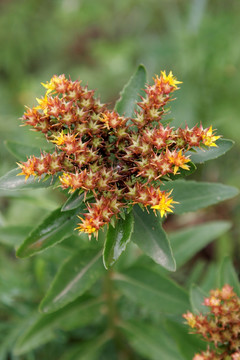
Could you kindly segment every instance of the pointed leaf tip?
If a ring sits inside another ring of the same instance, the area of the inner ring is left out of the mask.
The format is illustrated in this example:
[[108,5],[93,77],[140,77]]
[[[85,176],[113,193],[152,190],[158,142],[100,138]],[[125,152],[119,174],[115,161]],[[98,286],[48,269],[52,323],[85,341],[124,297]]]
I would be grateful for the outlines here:
[[149,256],[157,263],[165,268],[170,271],[176,271],[176,264],[168,238],[162,227],[160,217],[154,215],[153,211],[147,212],[142,210],[139,206],[134,206],[133,213],[134,211],[135,224],[134,231],[132,237],[133,241],[141,248],[141,250]]
[[144,66],[143,65],[139,65],[134,75],[130,78],[129,82],[125,85],[122,91],[121,91],[119,100],[116,102],[115,109],[120,115],[124,115],[126,117],[131,117],[134,115],[134,111],[137,107],[137,106],[136,102],[140,100],[140,96],[144,96],[145,92],[144,93],[144,89],[147,79],[146,70]]
[[103,262],[106,269],[114,265],[117,260],[125,249],[131,238],[132,232],[133,232],[134,220],[132,212],[125,214],[125,219],[119,218],[116,223],[115,227],[110,225],[107,233],[104,247],[103,256]]

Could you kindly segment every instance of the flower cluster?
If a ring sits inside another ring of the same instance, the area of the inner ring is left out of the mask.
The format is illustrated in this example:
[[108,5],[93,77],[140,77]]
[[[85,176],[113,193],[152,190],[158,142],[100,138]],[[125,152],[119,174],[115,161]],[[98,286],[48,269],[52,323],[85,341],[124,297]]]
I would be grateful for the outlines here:
[[208,349],[200,354],[196,354],[192,360],[240,360],[240,299],[229,285],[225,285],[221,290],[211,290],[209,298],[205,298],[204,305],[210,308],[210,312],[206,315],[198,314],[200,315],[195,315],[189,312],[183,315],[187,322],[194,332],[199,334],[208,342],[214,344],[215,349]]
[[208,146],[216,146],[215,142],[220,136],[215,136],[212,127],[205,129],[196,126],[191,129],[187,127],[175,129],[168,125],[164,126],[160,119],[168,112],[165,107],[171,99],[171,95],[178,87],[179,81],[170,73],[161,72],[160,76],[155,76],[153,85],[145,85],[146,96],[137,103],[138,109],[132,119],[121,116],[115,111],[110,111],[107,106],[94,97],[94,92],[82,86],[81,82],[68,79],[63,75],[58,76],[54,75],[50,81],[43,85],[47,90],[44,98],[38,99],[38,106],[27,109],[22,118],[24,125],[31,125],[35,131],[42,131],[48,141],[55,144],[55,150],[52,154],[43,152],[39,158],[32,156],[26,161],[18,164],[21,169],[20,175],[40,177],[45,174],[50,175],[61,173],[59,178],[62,188],[86,193],[91,192],[96,202],[86,203],[87,211],[81,215],[78,229],[89,234],[95,233],[106,224],[123,209],[131,206],[136,203],[160,211],[161,217],[172,210],[174,202],[169,192],[159,190],[163,180],[179,173],[180,169],[188,170],[190,159],[185,154],[189,149],[203,145]]

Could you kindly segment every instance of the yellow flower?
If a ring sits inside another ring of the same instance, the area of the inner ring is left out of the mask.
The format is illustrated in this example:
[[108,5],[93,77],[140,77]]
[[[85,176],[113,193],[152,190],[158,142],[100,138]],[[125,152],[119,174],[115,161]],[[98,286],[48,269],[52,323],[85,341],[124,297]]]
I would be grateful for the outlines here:
[[92,233],[96,232],[96,229],[92,224],[93,219],[84,219],[79,216],[78,216],[82,221],[82,223],[81,224],[77,224],[80,225],[74,230],[79,230],[80,232],[84,232],[88,234],[92,234]]
[[172,72],[171,70],[167,76],[165,71],[161,71],[161,75],[162,79],[164,82],[170,84],[168,85],[175,87],[173,88],[177,88],[177,84],[181,84],[182,82],[177,80],[177,78],[173,76]]
[[159,189],[160,202],[156,205],[150,207],[155,210],[159,210],[160,212],[161,217],[163,217],[166,213],[167,212],[173,212],[173,210],[171,209],[173,206],[172,204],[178,202],[172,201],[174,200],[170,197],[168,196],[172,193],[171,192],[167,193],[168,194],[162,193]]
[[175,176],[177,172],[179,168],[179,167],[185,169],[185,170],[189,170],[189,166],[185,164],[190,161],[190,160],[183,155],[182,156],[182,151],[181,149],[178,153],[174,153],[174,155],[173,156],[169,156],[169,159],[170,163],[174,164],[174,174]]
[[63,173],[60,177],[59,175],[59,180],[60,180],[62,184],[69,186],[71,186],[71,176],[69,174],[65,173]]
[[46,95],[47,95],[51,92],[55,90],[57,85],[61,84],[65,78],[66,77],[54,75],[51,79],[50,82],[45,83],[41,83],[41,85],[45,87],[47,90]]
[[30,159],[24,164],[17,163],[20,168],[21,168],[22,172],[18,174],[16,176],[25,175],[25,180],[27,180],[31,175],[36,176],[38,176],[37,175],[34,170],[35,160],[35,158],[31,158],[33,159]]
[[192,328],[194,328],[196,324],[196,319],[194,315],[190,312],[188,311],[187,313],[182,316],[187,320],[188,325]]
[[109,115],[102,113],[99,118],[99,120],[103,122],[106,126],[109,130],[109,119],[110,121]]
[[216,146],[215,141],[219,139],[222,136],[214,136],[212,128],[212,126],[210,126],[206,133],[206,134],[203,135],[203,144],[210,147],[217,147],[217,144]]
[[46,114],[47,113],[48,99],[47,94],[43,97],[45,98],[40,99],[36,98],[36,99],[39,104],[39,105],[33,108],[35,110],[44,110],[42,111]]
[[64,133],[63,131],[58,135],[53,135],[53,136],[55,140],[50,140],[58,146],[60,146],[64,144],[65,144],[67,137]]

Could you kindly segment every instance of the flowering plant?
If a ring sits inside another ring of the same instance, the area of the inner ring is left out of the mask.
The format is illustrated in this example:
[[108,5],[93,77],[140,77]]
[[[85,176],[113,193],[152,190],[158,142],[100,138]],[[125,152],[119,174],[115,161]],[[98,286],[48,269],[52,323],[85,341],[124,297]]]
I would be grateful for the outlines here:
[[[163,227],[163,221],[167,214],[173,212],[178,215],[199,210],[235,196],[238,190],[230,186],[182,179],[194,172],[197,164],[216,158],[231,149],[232,141],[220,138],[210,126],[204,129],[201,125],[190,128],[186,125],[182,127],[173,127],[166,116],[169,111],[167,107],[180,83],[172,74],[164,71],[153,79],[153,84],[147,84],[145,67],[139,66],[136,72],[124,88],[114,110],[110,110],[95,97],[93,91],[62,75],[56,76],[43,85],[47,90],[45,96],[37,100],[39,105],[27,109],[22,118],[23,125],[29,125],[46,139],[47,146],[40,149],[8,141],[7,146],[18,158],[18,167],[0,178],[0,189],[14,194],[39,188],[62,189],[66,199],[64,204],[47,215],[45,219],[32,229],[21,228],[21,234],[16,253],[18,258],[25,258],[42,253],[40,267],[37,273],[42,279],[45,295],[39,306],[40,313],[33,321],[31,308],[29,312],[29,325],[23,324],[20,331],[8,345],[16,356],[34,352],[50,340],[58,341],[59,330],[66,333],[66,342],[70,347],[60,360],[81,359],[111,359],[121,357],[125,359],[145,359],[188,360],[197,351],[185,328],[179,321],[179,316],[189,308],[191,297],[196,293],[193,288],[189,294],[166,270],[173,271],[179,269],[205,246],[230,228],[230,223],[224,220],[212,221],[171,232],[168,236]],[[48,267],[54,263],[56,274],[47,291],[47,277],[39,274],[52,274]],[[223,274],[232,269],[231,264],[222,264]],[[5,234],[12,233],[12,229],[4,228]],[[72,339],[77,339],[77,344],[72,345]],[[46,254],[50,254],[50,261]]]
[[134,117],[120,116],[117,111],[108,111],[107,105],[94,98],[94,92],[82,86],[78,80],[73,82],[62,75],[53,77],[50,82],[42,85],[48,90],[42,99],[38,99],[39,106],[27,109],[22,119],[25,125],[31,125],[36,131],[40,131],[45,135],[46,139],[57,146],[53,153],[42,153],[40,157],[31,156],[27,161],[19,164],[22,172],[17,175],[25,175],[26,181],[30,175],[37,177],[44,175],[52,175],[61,172],[59,177],[62,189],[69,189],[69,192],[77,191],[79,195],[84,191],[84,199],[95,199],[87,204],[87,212],[82,215],[78,229],[89,234],[98,234],[98,230],[110,223],[113,218],[124,213],[123,209],[131,209],[132,205],[137,204],[159,211],[162,218],[168,212],[172,212],[174,202],[169,192],[160,190],[160,186],[173,175],[179,174],[181,169],[190,170],[190,155],[186,156],[187,151],[200,146],[216,147],[215,141],[221,137],[213,134],[212,127],[205,129],[196,126],[190,130],[188,127],[175,129],[161,122],[163,116],[167,113],[166,106],[171,99],[171,94],[178,89],[177,84],[182,83],[173,76],[172,71],[167,76],[164,70],[160,76],[154,77],[154,85],[146,85],[146,97],[141,97]]
[[187,320],[188,325],[193,329],[193,331],[199,334],[208,342],[214,344],[215,349],[208,349],[200,354],[196,354],[193,360],[221,360],[230,359],[235,360],[240,359],[240,299],[234,291],[232,287],[227,284],[221,289],[211,290],[209,298],[205,298],[204,305],[210,308],[210,312],[205,315],[201,313],[198,315],[188,312],[182,316]]

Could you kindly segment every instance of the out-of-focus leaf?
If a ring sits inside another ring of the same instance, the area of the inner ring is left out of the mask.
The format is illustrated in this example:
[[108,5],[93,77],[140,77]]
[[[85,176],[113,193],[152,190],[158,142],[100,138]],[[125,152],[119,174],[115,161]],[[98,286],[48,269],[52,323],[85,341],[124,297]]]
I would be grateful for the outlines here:
[[137,352],[148,359],[154,360],[158,360],[162,359],[167,360],[183,360],[183,358],[179,352],[174,342],[168,334],[163,329],[161,325],[157,326],[152,324],[138,321],[127,321],[129,322],[120,323],[119,326],[123,332],[130,344],[134,349]]
[[14,352],[17,356],[28,352],[50,341],[56,337],[56,330],[60,329],[63,330],[72,330],[94,322],[98,319],[101,314],[101,307],[103,303],[102,300],[91,300],[83,301],[78,299],[78,300],[51,314],[42,315],[38,315],[36,319],[26,330],[21,336],[14,347]]
[[189,272],[186,281],[185,279],[185,284],[186,288],[190,288],[192,284],[198,284],[203,274],[206,267],[206,261],[200,258],[201,259],[196,259],[190,273]]
[[60,207],[54,211],[38,226],[34,229],[20,246],[17,251],[17,257],[28,257],[58,243],[71,234],[76,226],[78,221],[77,215],[83,210],[83,206],[68,212],[62,212]]
[[173,189],[172,195],[175,201],[180,203],[174,205],[174,213],[181,214],[187,212],[195,211],[202,208],[219,203],[220,202],[231,198],[237,195],[239,191],[237,188],[217,183],[212,183],[191,181],[179,180],[175,180],[177,181],[167,182],[161,189],[168,191]]
[[11,352],[16,341],[21,334],[23,332],[27,325],[27,321],[25,320],[22,321],[17,323],[11,323],[11,329],[7,334],[5,333],[3,341],[1,341],[0,352],[0,360],[4,360],[8,359],[8,356],[10,352]]
[[68,349],[63,355],[60,359],[61,360],[97,360],[100,358],[99,356],[103,346],[110,340],[111,334],[107,333],[104,334],[91,340],[86,341],[78,345],[73,346]]
[[40,305],[40,310],[45,313],[49,313],[59,309],[71,302],[88,290],[104,272],[104,268],[101,259],[101,252],[98,250],[83,250],[75,254],[66,261],[59,270],[54,279],[53,282]]
[[47,151],[54,150],[54,148],[53,146],[49,147],[49,146],[44,149],[41,149],[38,147],[28,145],[19,143],[13,141],[7,140],[6,142],[5,140],[5,145],[9,152],[13,155],[20,161],[25,161],[27,160],[27,156],[33,155],[37,157],[39,157],[41,154],[41,150],[45,150]]
[[204,276],[201,282],[200,281],[200,286],[202,290],[208,293],[210,290],[215,288],[218,286],[217,279],[218,267],[216,263],[212,262],[205,266],[207,268],[204,274]]
[[207,307],[203,305],[204,298],[205,298],[209,295],[201,289],[201,288],[193,284],[190,289],[190,300],[192,311],[195,313],[203,313],[203,314],[209,311],[208,307]]
[[55,185],[54,184],[56,180],[56,176],[50,177],[46,180],[42,179],[37,179],[33,176],[30,176],[26,181],[24,176],[23,175],[17,176],[21,172],[20,168],[15,168],[0,178],[0,189],[7,190],[21,190],[36,189],[49,187],[53,185]]
[[114,278],[118,286],[124,294],[136,303],[144,305],[145,307],[154,311],[167,313],[180,314],[187,310],[190,306],[187,294],[181,287],[171,280],[164,276],[152,270],[137,266],[135,266],[120,273],[115,274]]
[[161,265],[168,270],[175,271],[176,267],[175,261],[172,252],[169,241],[166,234],[162,228],[161,221],[157,211],[155,216],[152,210],[148,213],[143,211],[139,206],[135,206],[133,210],[135,221],[134,231],[132,235],[132,239],[141,249],[145,253],[153,259],[157,263]]
[[0,243],[1,243],[12,246],[16,246],[20,244],[31,230],[31,227],[27,226],[3,226],[5,227],[0,227]]
[[125,218],[126,219],[119,218],[116,223],[115,228],[110,224],[106,236],[106,240],[104,245],[103,258],[104,265],[106,269],[114,265],[117,260],[125,249],[131,238],[132,233],[134,225],[134,220],[132,212],[128,213]]
[[240,297],[240,284],[238,278],[238,276],[234,268],[231,260],[229,257],[225,257],[221,263],[218,275],[218,281],[219,287],[223,287],[226,283],[227,284],[233,287],[235,293]]
[[216,141],[217,147],[210,147],[206,149],[200,148],[193,148],[195,152],[191,151],[187,152],[186,155],[190,155],[191,161],[194,163],[203,163],[206,161],[214,159],[219,157],[223,155],[228,151],[231,149],[234,144],[234,141],[226,139],[220,139]]
[[120,94],[121,95],[120,99],[116,102],[115,109],[120,115],[124,115],[126,117],[131,117],[134,115],[134,111],[137,107],[136,102],[140,100],[140,99],[139,95],[144,96],[145,93],[143,89],[144,89],[146,82],[146,71],[144,66],[140,65],[137,70],[135,74],[131,77],[129,81],[125,86]]
[[231,223],[226,221],[214,221],[204,224],[200,225],[196,225],[192,227],[186,228],[169,234],[169,237],[175,259],[178,267],[183,265],[185,263],[199,251],[212,241],[216,239],[225,232],[231,227]]
[[176,321],[172,320],[167,320],[166,323],[167,330],[175,341],[184,359],[187,360],[193,359],[195,353],[199,352],[205,349],[206,349],[206,343],[202,340],[200,338],[197,334],[189,334],[190,330],[191,329],[187,326]]

